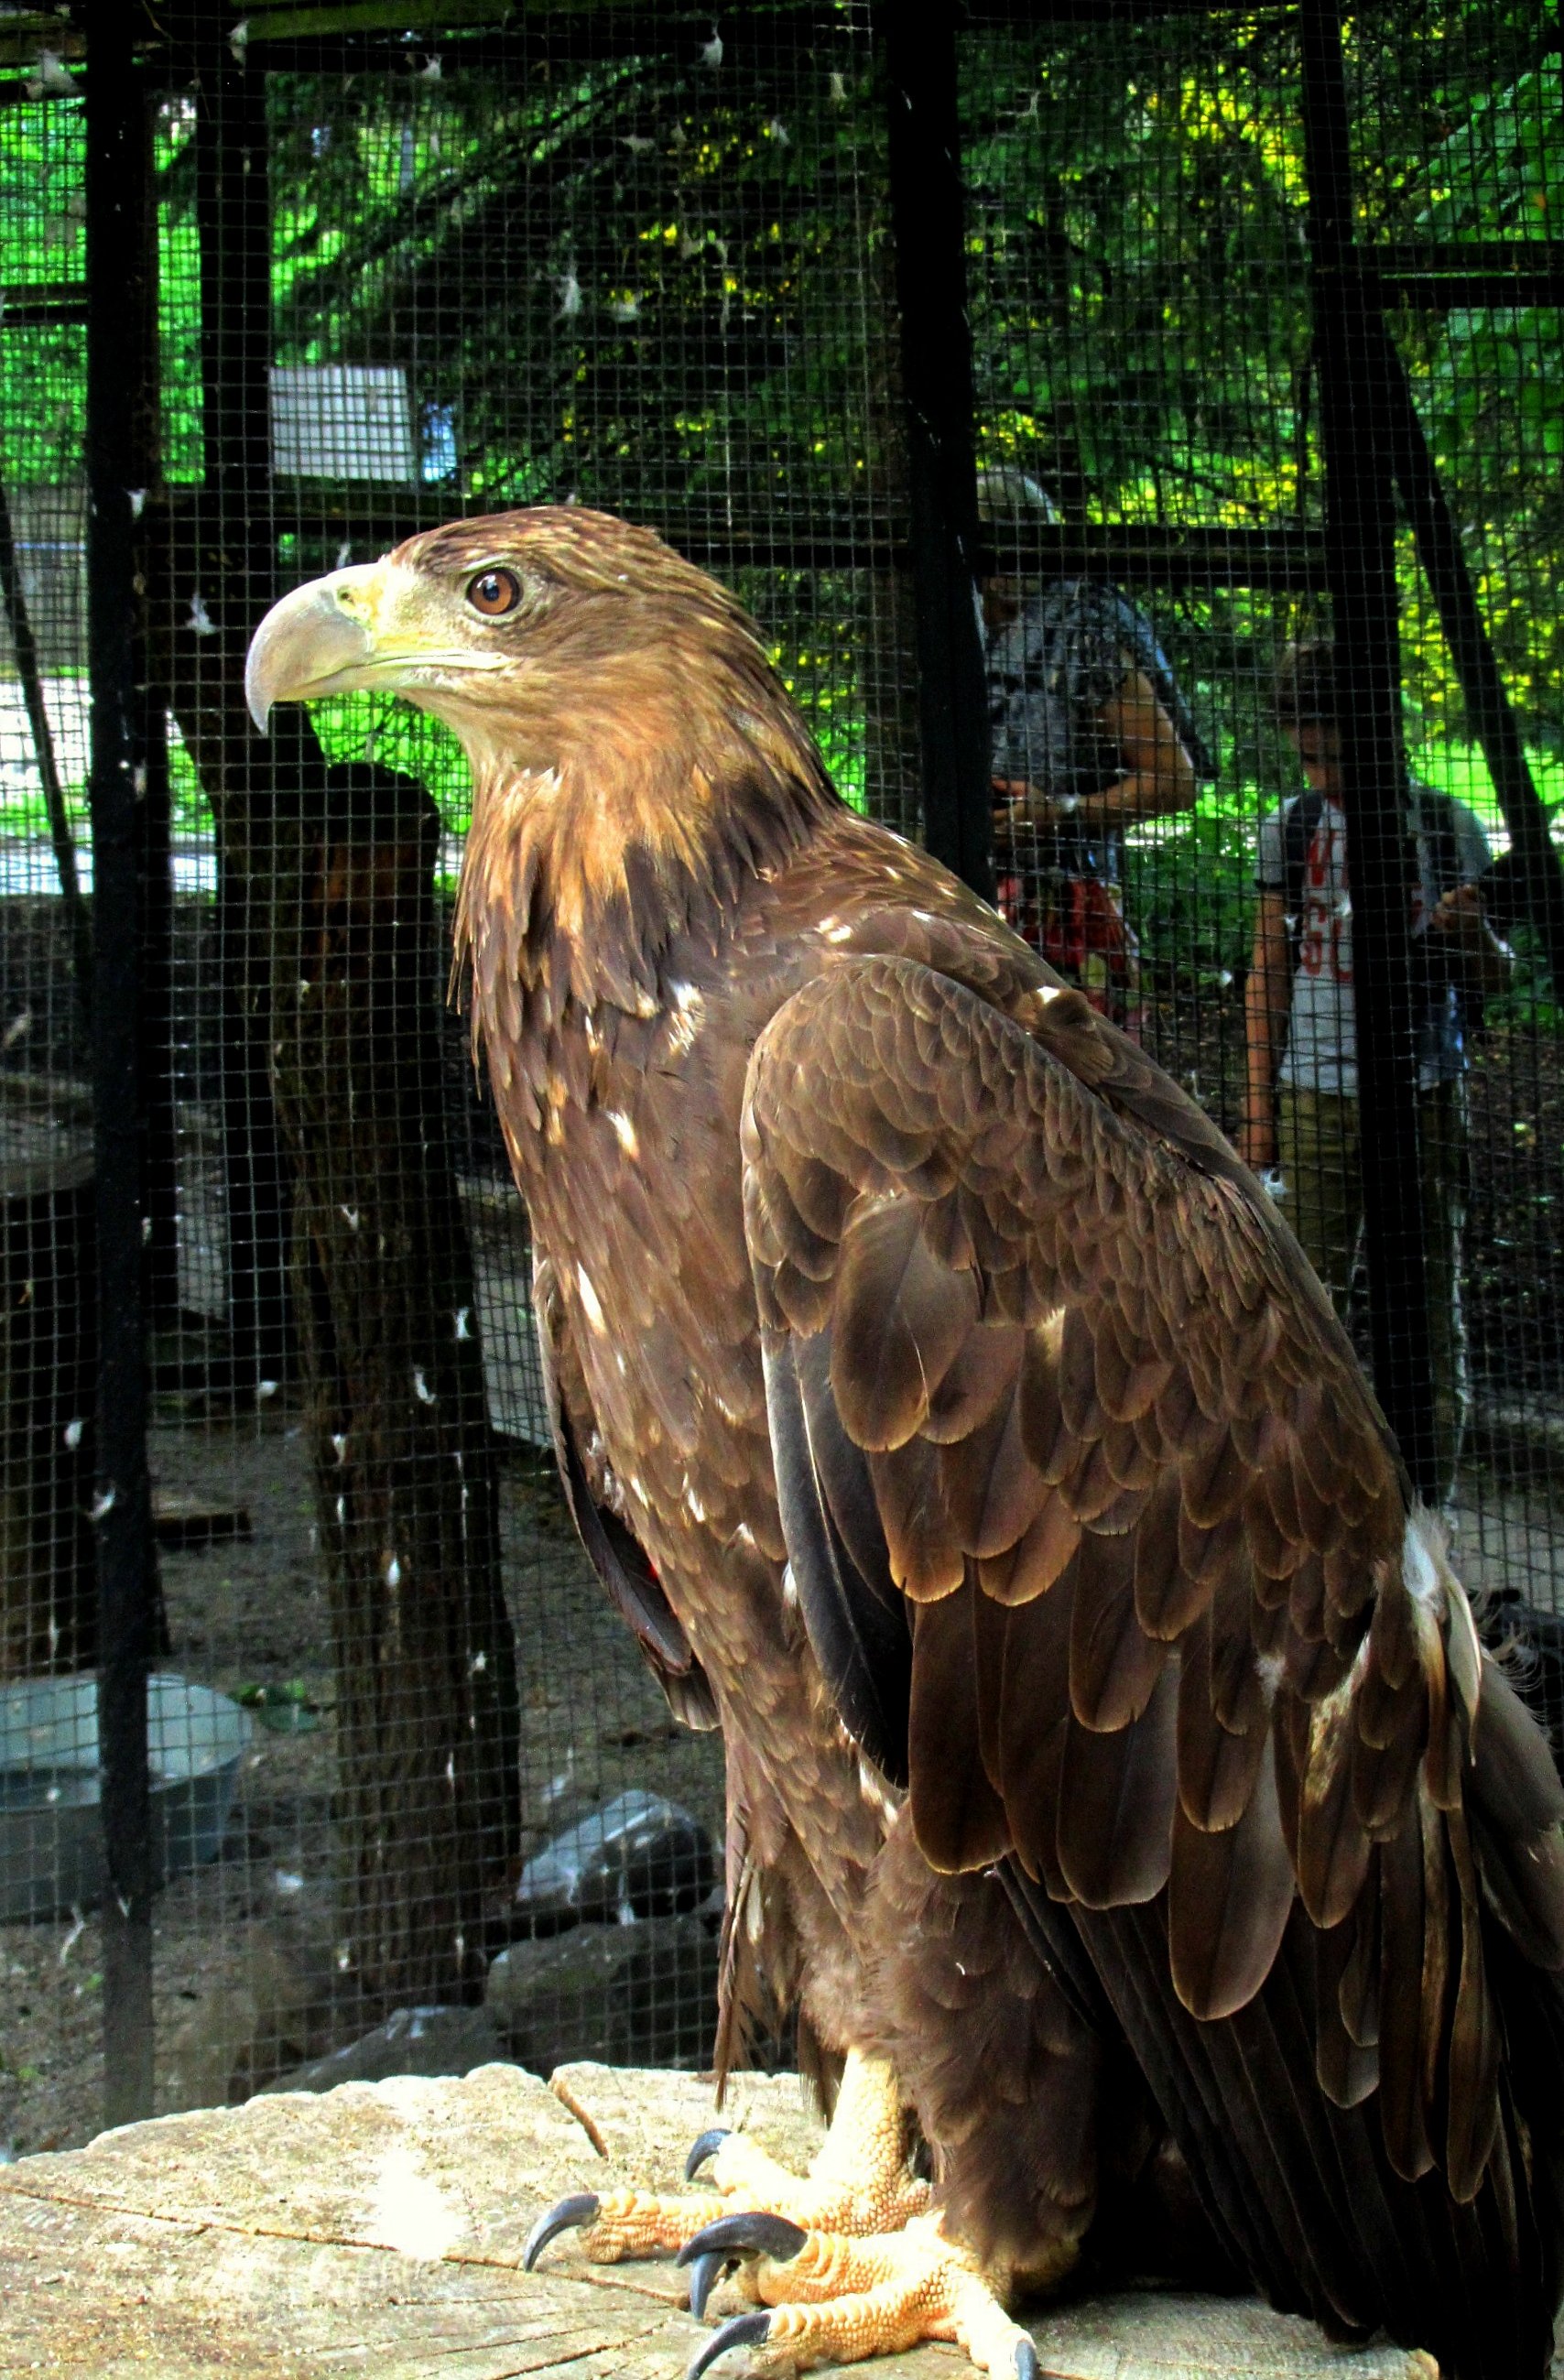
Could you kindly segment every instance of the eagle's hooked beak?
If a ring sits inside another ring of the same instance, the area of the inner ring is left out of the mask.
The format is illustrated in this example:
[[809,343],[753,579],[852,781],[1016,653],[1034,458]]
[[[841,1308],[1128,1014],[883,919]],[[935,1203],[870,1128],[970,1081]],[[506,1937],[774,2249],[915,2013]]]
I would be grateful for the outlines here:
[[375,625],[384,576],[383,565],[347,567],[296,589],[269,610],[251,641],[244,678],[248,706],[258,728],[265,734],[273,704],[350,690],[375,682],[382,657],[377,647]]

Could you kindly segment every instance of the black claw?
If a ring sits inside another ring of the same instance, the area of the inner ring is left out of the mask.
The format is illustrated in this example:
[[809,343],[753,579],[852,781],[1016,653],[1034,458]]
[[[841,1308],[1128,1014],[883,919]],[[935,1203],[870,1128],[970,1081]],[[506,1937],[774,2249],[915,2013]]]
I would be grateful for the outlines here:
[[729,2257],[764,2254],[782,2263],[796,2255],[808,2235],[798,2226],[777,2215],[757,2211],[725,2216],[707,2225],[681,2248],[676,2261],[681,2265],[712,2254]]
[[572,2228],[585,2228],[596,2220],[600,2210],[600,2199],[593,2193],[580,2193],[564,2198],[538,2220],[528,2237],[524,2251],[524,2270],[531,2272],[543,2249],[561,2232]]
[[711,2290],[727,2266],[729,2260],[719,2253],[702,2253],[689,2260],[690,2276],[688,2301],[690,2314],[697,2320],[703,2319]]
[[1016,2345],[1013,2360],[1013,2380],[1041,2380],[1041,2368],[1036,2347],[1030,2338],[1024,2338]]
[[686,2159],[685,2168],[685,2181],[693,2181],[700,2168],[717,2151],[724,2141],[730,2136],[729,2128],[719,2127],[703,2131],[693,2143]]
[[768,2338],[771,2320],[770,2312],[762,2310],[732,2317],[718,2328],[691,2361],[685,2380],[697,2380],[725,2353],[736,2347],[763,2344]]

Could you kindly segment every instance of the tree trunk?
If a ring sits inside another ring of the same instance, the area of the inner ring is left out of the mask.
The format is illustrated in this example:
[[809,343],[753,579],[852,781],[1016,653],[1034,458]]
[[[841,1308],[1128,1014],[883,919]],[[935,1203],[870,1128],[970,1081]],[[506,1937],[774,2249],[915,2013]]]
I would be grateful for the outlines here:
[[68,1155],[6,1161],[0,1169],[0,1678],[14,1679],[70,1671],[93,1665],[97,1645],[97,1556],[88,1511],[92,1498],[96,1340],[89,1287],[96,1272],[93,1170],[90,1147]]
[[[253,1040],[269,1053],[273,1093],[293,1174],[295,1301],[333,1622],[338,1754],[340,1936],[370,2003],[457,1997],[480,1984],[483,1900],[516,1849],[519,1824],[515,1658],[500,1576],[495,1455],[487,1414],[469,1243],[457,1200],[443,1093],[433,877],[440,825],[431,800],[417,782],[374,767],[328,768],[304,714],[283,711],[262,743],[242,709],[242,669],[255,571],[236,571],[233,626],[218,613],[224,559],[189,523],[176,567],[160,567],[161,662],[175,714],[216,818],[225,880],[243,914],[243,995]],[[196,634],[183,617],[193,576],[218,629]]]
[[418,783],[369,766],[329,772],[333,809],[289,918],[277,915],[273,1018],[279,1113],[297,1169],[295,1255],[312,1439],[336,1640],[346,1938],[380,1998],[444,1998],[481,1982],[480,1903],[517,1846],[517,1706],[511,1630],[500,1586],[497,1495],[468,1248],[454,1182],[443,1101],[439,1022],[430,996],[436,928],[432,886],[440,820]]

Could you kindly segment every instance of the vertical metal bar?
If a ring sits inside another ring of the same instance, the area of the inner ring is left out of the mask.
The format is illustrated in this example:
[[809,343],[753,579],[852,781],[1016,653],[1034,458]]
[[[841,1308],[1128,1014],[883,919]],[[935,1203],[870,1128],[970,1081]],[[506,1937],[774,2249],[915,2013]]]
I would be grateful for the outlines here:
[[[174,1313],[178,1305],[173,856],[166,696],[143,667],[139,669],[145,780],[139,806],[141,835],[142,1087],[145,1127],[144,1185],[147,1297],[151,1315]],[[139,344],[134,359],[136,485],[150,491],[163,481],[157,174],[155,153],[156,111],[144,83],[140,112],[143,153]]]
[[1542,941],[1555,985],[1564,987],[1564,868],[1549,835],[1547,816],[1533,780],[1519,723],[1510,705],[1464,552],[1418,415],[1403,365],[1386,329],[1385,371],[1395,409],[1395,466],[1397,481],[1460,685],[1469,722],[1484,753],[1522,873],[1526,909]]
[[145,789],[138,808],[140,838],[143,1101],[145,1119],[144,1194],[146,1204],[144,1262],[150,1313],[171,1316],[178,1307],[177,1216],[177,1139],[176,1111],[171,794],[166,711],[154,688],[143,688],[141,727]]
[[[200,243],[204,468],[203,544],[223,553],[224,606],[240,617],[259,618],[274,594],[270,497],[271,241],[265,74],[235,63],[224,23],[213,18],[199,52],[195,202]],[[232,837],[219,833],[218,878],[223,1027],[223,1097],[231,1352],[236,1385],[249,1389],[286,1370],[290,1343],[288,1279],[291,1192],[270,1085],[265,1032],[257,1016],[256,983],[266,973],[267,954],[251,948],[252,904],[243,870],[233,863]]]
[[135,385],[126,359],[138,354],[144,256],[142,98],[131,52],[135,16],[116,0],[95,0],[89,16],[86,191],[87,270],[92,298],[87,337],[91,822],[94,857],[94,999],[93,1070],[101,1347],[99,1386],[100,1767],[107,1888],[103,1911],[104,2116],[112,2125],[152,2110],[151,1912],[152,1883],[146,1699],[153,1558],[146,1451],[147,1392],[141,1215],[141,1160],[139,770],[135,562],[132,535]]
[[891,0],[881,14],[889,90],[890,194],[899,307],[915,611],[925,841],[928,848],[988,901],[995,892],[989,737],[976,574],[978,546],[972,355],[966,298],[954,8],[947,5],[919,10]]
[[1433,1493],[1437,1472],[1424,1226],[1411,934],[1416,867],[1400,729],[1400,666],[1389,407],[1383,367],[1385,332],[1377,297],[1353,269],[1350,127],[1339,0],[1303,0],[1302,10],[1304,149],[1326,497],[1326,528],[1334,647],[1353,679],[1340,723],[1351,885],[1361,1164],[1374,1375],[1377,1393],[1416,1487]]
[[270,476],[271,240],[265,73],[233,60],[225,25],[214,15],[200,48],[196,167],[201,315],[203,460],[206,490],[236,504],[242,496],[264,497]]

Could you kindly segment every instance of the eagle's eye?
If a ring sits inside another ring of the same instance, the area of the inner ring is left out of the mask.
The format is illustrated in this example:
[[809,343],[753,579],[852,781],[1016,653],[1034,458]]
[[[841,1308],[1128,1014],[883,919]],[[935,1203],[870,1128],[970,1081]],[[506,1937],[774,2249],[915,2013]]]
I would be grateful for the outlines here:
[[491,567],[475,576],[467,587],[467,600],[475,611],[486,618],[501,618],[515,611],[522,600],[522,584],[515,573],[504,567]]

